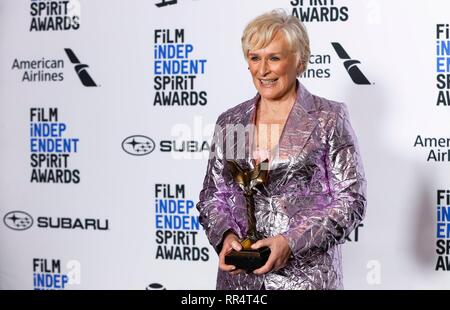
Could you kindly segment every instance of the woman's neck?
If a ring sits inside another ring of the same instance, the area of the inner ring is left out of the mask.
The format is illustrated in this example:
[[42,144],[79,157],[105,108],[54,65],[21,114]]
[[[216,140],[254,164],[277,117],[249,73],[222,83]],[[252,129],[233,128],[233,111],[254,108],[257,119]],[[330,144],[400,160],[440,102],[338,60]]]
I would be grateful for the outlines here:
[[284,115],[290,111],[296,99],[296,89],[295,84],[287,94],[281,98],[273,100],[262,98],[260,100],[260,113],[270,118],[270,116],[280,116]]

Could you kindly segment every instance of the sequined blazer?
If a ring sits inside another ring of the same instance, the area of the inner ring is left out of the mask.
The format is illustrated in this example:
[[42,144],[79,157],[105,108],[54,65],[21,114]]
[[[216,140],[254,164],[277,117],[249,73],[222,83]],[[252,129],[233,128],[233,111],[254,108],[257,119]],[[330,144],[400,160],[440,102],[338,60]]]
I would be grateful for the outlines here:
[[[257,188],[254,197],[257,230],[261,236],[268,237],[280,234],[286,238],[293,254],[284,268],[263,275],[247,274],[232,275],[218,270],[217,289],[343,289],[343,279],[340,248],[346,238],[364,218],[366,206],[366,181],[356,137],[350,123],[348,112],[345,104],[331,101],[312,94],[297,80],[297,96],[280,137],[278,147],[278,155],[270,164],[269,179],[264,185]],[[231,229],[242,239],[247,232],[246,205],[243,192],[232,178],[226,161],[230,156],[247,169],[254,169],[254,162],[248,149],[251,142],[249,135],[239,141],[227,124],[244,127],[254,122],[256,107],[260,97],[257,93],[255,97],[228,110],[218,117],[205,177],[197,206],[200,221],[212,246],[219,254],[224,233]]]

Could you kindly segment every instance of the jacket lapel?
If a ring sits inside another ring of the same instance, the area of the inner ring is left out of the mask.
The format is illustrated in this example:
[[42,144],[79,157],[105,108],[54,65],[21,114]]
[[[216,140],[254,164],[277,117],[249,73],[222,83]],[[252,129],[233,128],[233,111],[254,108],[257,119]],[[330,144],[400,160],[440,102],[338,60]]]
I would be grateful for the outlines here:
[[[232,125],[242,125],[245,130],[245,135],[244,144],[241,143],[243,139],[238,139],[232,138],[233,142],[234,140],[233,149],[237,151],[235,159],[239,166],[246,170],[254,168],[252,160],[252,150],[251,146],[253,134],[254,126],[253,127],[256,109],[256,105],[259,100],[259,93],[255,97],[245,103],[240,110],[236,112],[235,119]],[[233,131],[231,132],[227,132],[227,136],[231,135],[235,136],[235,132]],[[245,156],[240,156],[243,154]]]
[[297,96],[296,101],[291,110],[279,140],[277,156],[274,158],[272,168],[276,168],[277,164],[284,162],[286,162],[286,166],[282,168],[274,176],[274,172],[268,175],[273,177],[270,182],[270,188],[273,189],[277,188],[284,183],[294,165],[302,155],[305,149],[305,147],[318,124],[318,120],[310,113],[315,110],[314,99],[310,92],[299,82],[297,80]]
[[298,82],[297,98],[288,117],[282,133],[280,139],[278,146],[279,150],[279,159],[283,160],[283,159],[295,157],[300,154],[316,126],[317,127],[318,121],[308,113],[314,110],[314,106],[313,97],[302,84]]

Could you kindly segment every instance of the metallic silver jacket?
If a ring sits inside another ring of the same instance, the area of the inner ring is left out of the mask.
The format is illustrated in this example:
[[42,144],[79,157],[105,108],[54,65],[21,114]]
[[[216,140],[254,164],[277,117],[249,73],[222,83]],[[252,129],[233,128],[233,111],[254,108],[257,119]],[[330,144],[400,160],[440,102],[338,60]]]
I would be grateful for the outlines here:
[[[302,84],[297,81],[297,99],[288,117],[279,142],[279,156],[271,163],[268,182],[255,193],[255,211],[258,231],[264,238],[281,234],[287,239],[293,254],[284,268],[263,275],[247,274],[232,275],[218,270],[217,289],[342,289],[343,285],[340,245],[364,217],[366,205],[366,182],[356,138],[350,123],[346,106],[311,94]],[[223,234],[231,228],[241,239],[246,235],[247,227],[245,199],[241,190],[233,180],[225,161],[230,155],[243,167],[252,169],[254,165],[249,150],[251,134],[240,141],[226,124],[245,126],[254,122],[258,94],[252,99],[238,105],[221,114],[218,118],[205,178],[197,207],[200,214],[200,221],[212,246],[220,253]],[[241,150],[246,156],[236,156]]]

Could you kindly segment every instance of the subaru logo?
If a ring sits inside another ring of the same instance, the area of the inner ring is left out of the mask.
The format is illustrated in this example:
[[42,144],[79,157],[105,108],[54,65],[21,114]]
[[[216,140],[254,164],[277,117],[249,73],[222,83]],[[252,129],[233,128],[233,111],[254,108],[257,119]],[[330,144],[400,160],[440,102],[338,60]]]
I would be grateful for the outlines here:
[[146,288],[146,290],[166,290],[166,289],[162,284],[156,283],[153,283],[149,284]]
[[21,211],[13,211],[11,212],[10,212],[5,215],[3,220],[5,225],[9,228],[15,230],[26,230],[30,228],[33,224],[33,218],[28,213]]
[[133,135],[135,136],[130,136],[123,140],[122,145],[123,150],[127,153],[131,155],[139,156],[146,155],[152,152],[155,148],[155,143],[151,138],[141,135]]

